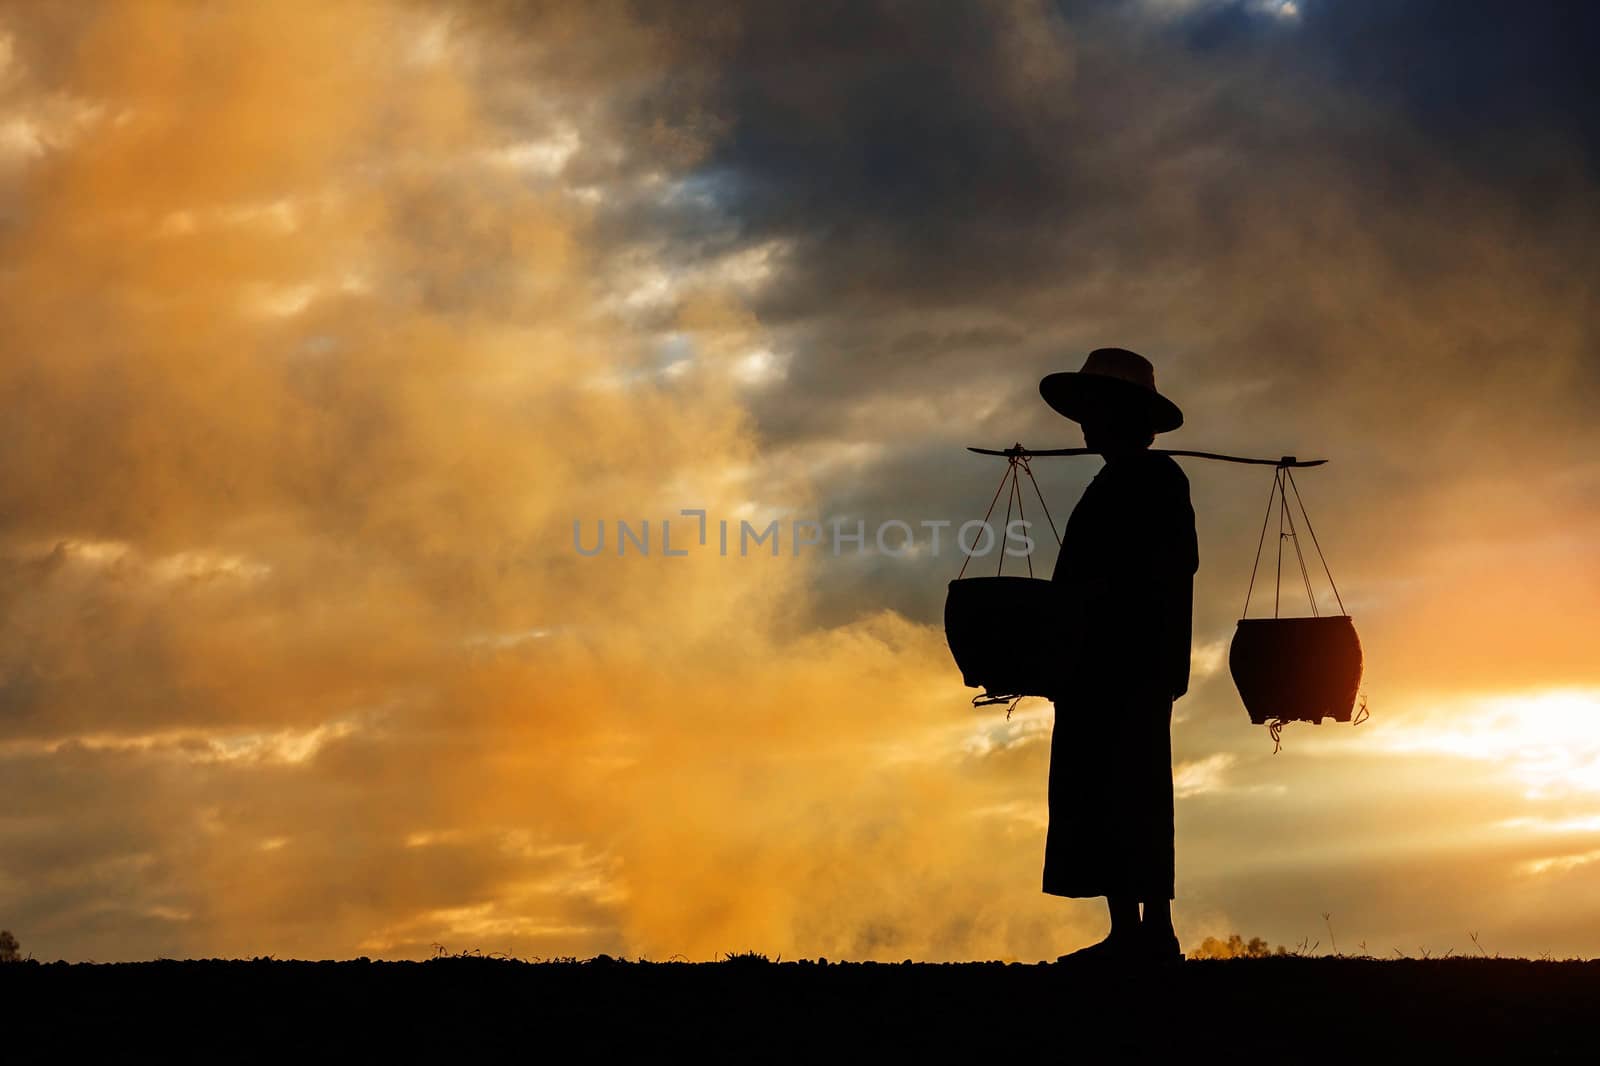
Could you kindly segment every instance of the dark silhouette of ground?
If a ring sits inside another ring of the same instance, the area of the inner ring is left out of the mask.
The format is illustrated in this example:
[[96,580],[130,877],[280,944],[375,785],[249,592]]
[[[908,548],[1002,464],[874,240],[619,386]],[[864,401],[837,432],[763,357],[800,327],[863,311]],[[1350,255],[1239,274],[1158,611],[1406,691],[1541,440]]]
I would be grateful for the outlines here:
[[458,956],[421,963],[244,961],[168,961],[110,965],[17,963],[0,966],[0,1012],[6,1019],[3,1056],[21,1062],[113,1049],[119,1059],[259,1059],[449,1055],[449,1062],[495,1050],[533,1058],[608,1060],[622,1055],[720,1060],[954,1058],[1023,1053],[1065,1062],[1150,1054],[1203,1061],[1244,1057],[1262,1061],[1595,1061],[1600,1052],[1600,962],[1457,959],[1429,961],[1286,957],[1189,963],[1123,972],[1055,964],[902,964],[735,961],[702,964],[627,962],[601,958],[544,964]]

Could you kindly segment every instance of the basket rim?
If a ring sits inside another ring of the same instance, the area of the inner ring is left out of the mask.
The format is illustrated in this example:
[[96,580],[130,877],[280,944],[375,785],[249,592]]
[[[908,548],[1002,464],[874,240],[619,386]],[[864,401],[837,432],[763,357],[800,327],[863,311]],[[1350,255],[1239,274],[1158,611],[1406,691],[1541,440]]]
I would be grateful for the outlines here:
[[948,586],[978,582],[1031,582],[1049,585],[1055,585],[1053,579],[1012,574],[1002,575],[990,575],[981,575],[970,578],[957,578],[948,582]]
[[1242,618],[1238,620],[1238,626],[1266,624],[1353,622],[1352,616],[1348,614],[1335,614],[1333,615],[1281,617],[1269,618]]

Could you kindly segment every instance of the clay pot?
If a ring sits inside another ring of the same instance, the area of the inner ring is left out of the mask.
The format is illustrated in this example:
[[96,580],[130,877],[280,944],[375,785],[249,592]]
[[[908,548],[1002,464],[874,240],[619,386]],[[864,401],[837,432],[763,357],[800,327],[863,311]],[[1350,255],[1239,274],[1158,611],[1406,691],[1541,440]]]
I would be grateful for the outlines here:
[[1012,575],[953,580],[949,585],[944,615],[947,641],[966,685],[985,689],[987,698],[998,699],[1025,695],[1050,697],[1058,658],[1051,645],[1063,627],[1060,588],[1049,580]]
[[1320,722],[1324,717],[1343,722],[1352,718],[1363,669],[1362,647],[1349,615],[1312,618],[1240,619],[1230,650],[1229,664],[1233,679],[1253,723],[1261,724],[1270,720]]

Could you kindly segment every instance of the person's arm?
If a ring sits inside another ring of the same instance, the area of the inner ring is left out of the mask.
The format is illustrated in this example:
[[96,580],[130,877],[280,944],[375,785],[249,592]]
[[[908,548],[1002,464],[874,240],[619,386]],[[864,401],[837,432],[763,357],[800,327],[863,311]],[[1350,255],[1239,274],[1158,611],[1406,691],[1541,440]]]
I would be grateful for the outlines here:
[[1101,656],[1127,683],[1141,685],[1159,678],[1175,700],[1188,690],[1192,633],[1193,578],[1198,566],[1195,520],[1185,475],[1171,460],[1151,466],[1150,475],[1130,490],[1115,541],[1108,545],[1107,565],[1096,583],[1097,614],[1103,621],[1090,654]]
[[1150,610],[1159,620],[1161,655],[1174,701],[1187,693],[1190,678],[1191,660],[1194,576],[1198,569],[1198,549],[1194,515],[1187,479],[1174,463],[1171,476],[1154,499],[1157,508],[1150,518],[1153,537],[1151,552],[1157,575],[1152,592]]

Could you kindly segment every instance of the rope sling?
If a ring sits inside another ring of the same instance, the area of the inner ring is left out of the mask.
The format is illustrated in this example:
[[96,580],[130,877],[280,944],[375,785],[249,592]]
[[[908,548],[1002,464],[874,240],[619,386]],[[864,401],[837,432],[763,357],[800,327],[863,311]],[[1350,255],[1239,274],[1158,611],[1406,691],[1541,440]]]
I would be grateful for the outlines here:
[[1292,511],[1287,508],[1286,491],[1293,491],[1305,526],[1312,538],[1313,544],[1341,613],[1347,615],[1335,582],[1303,504],[1291,469],[1281,467],[1274,472],[1274,480],[1263,522],[1241,618],[1247,617],[1267,528],[1276,503],[1279,513],[1279,535],[1277,559],[1277,582],[1274,595],[1274,618],[1279,617],[1281,594],[1283,540],[1288,539],[1292,541],[1307,598],[1314,618],[1320,615],[1299,541]]
[[[1253,563],[1241,620],[1247,619],[1267,530],[1275,507],[1278,513],[1278,537],[1273,608],[1273,619],[1280,619],[1283,567],[1283,544],[1286,539],[1291,544],[1312,618],[1322,618],[1306,564],[1293,509],[1288,505],[1288,494],[1293,493],[1305,531],[1309,534],[1340,613],[1338,617],[1349,617],[1294,478],[1292,468],[1279,466],[1275,471]],[[1274,716],[1265,721],[1277,755],[1281,750],[1282,729],[1292,718]],[[1359,706],[1351,719],[1352,725],[1359,725],[1370,717],[1365,695],[1358,693]]]
[[[1007,455],[1008,464],[982,521],[986,529],[1002,492],[1006,492],[1008,504],[995,576],[1002,576],[1010,536],[1011,514],[1014,505],[1020,521],[1026,521],[1023,509],[1023,493],[1020,486],[1021,476],[1025,474],[1029,480],[1048,523],[1059,550],[1062,539],[1027,458],[1019,442]],[[992,695],[986,692],[972,698],[972,705],[977,708],[1007,703],[1006,718],[1009,721],[1016,707],[1028,693]],[[966,549],[964,560],[956,580],[962,581],[975,553]],[[1023,556],[1029,579],[1034,578],[1031,550]]]
[[[1008,532],[1001,544],[1000,557],[995,576],[1001,576],[1005,558],[1005,546],[1009,541],[1010,516],[1013,500],[1017,509],[1019,521],[1026,521],[1022,511],[1022,497],[1019,471],[1029,478],[1059,549],[1061,545],[1061,537],[1028,462],[1028,455],[1019,443],[1015,448],[1004,453],[1008,458],[1008,467],[982,520],[983,524],[987,525],[1001,494],[1009,485],[1011,490],[1008,494],[1008,506],[1004,528]],[[974,553],[966,550],[965,559],[956,580],[963,578]],[[1030,551],[1024,556],[1029,577],[1033,577]]]

